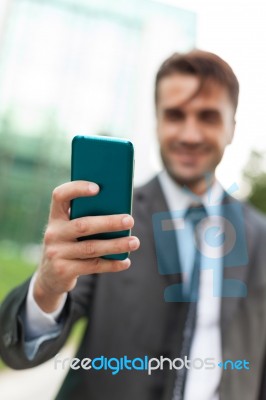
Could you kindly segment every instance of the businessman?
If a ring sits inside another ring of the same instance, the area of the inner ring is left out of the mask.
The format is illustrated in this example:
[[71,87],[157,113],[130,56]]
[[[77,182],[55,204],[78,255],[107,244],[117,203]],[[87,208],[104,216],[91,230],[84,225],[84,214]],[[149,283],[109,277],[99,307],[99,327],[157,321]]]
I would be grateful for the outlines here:
[[[108,398],[116,400],[266,400],[266,219],[249,206],[238,202],[225,192],[215,177],[215,170],[234,135],[239,86],[237,78],[228,64],[218,56],[204,51],[195,50],[185,54],[175,54],[164,62],[157,73],[155,85],[155,103],[157,123],[157,133],[164,170],[146,184],[134,191],[133,216],[121,215],[89,217],[69,221],[70,199],[82,196],[97,196],[99,188],[96,184],[82,181],[66,183],[55,189],[52,196],[50,214],[45,234],[42,259],[34,276],[8,295],[0,308],[0,354],[6,363],[15,369],[30,368],[54,357],[57,368],[60,364],[60,351],[75,321],[85,315],[89,321],[74,362],[56,398],[60,400],[84,399],[101,400]],[[130,228],[134,236],[103,241],[97,240],[78,242],[77,237],[108,231],[118,231]],[[103,259],[102,255],[127,252],[131,251],[130,260],[118,261]],[[114,374],[111,367],[122,358],[124,362]],[[151,360],[149,374],[141,360]],[[104,365],[103,359],[114,361]]]

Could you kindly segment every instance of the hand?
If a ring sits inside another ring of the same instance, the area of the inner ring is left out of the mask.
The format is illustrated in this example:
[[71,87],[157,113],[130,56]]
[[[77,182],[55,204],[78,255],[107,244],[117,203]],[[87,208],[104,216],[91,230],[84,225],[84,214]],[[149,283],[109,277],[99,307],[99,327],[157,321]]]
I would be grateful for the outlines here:
[[34,298],[41,309],[47,313],[56,310],[65,292],[71,291],[75,286],[80,275],[108,272],[118,272],[127,269],[130,265],[130,259],[122,260],[124,261],[103,259],[102,255],[122,253],[137,250],[139,246],[139,241],[135,236],[104,240],[91,240],[77,241],[78,237],[100,233],[131,229],[135,223],[131,215],[122,214],[105,216],[90,216],[69,220],[70,201],[74,198],[97,195],[99,188],[95,183],[83,181],[74,181],[59,186],[53,192],[48,223],[44,236],[44,246],[41,264],[38,269],[34,289]]

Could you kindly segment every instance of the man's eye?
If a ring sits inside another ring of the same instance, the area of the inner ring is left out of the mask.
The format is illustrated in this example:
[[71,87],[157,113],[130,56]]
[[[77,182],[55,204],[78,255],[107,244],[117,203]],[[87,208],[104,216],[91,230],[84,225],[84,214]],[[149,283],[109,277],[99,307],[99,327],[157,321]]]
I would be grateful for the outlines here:
[[177,110],[166,110],[165,112],[165,116],[167,120],[172,121],[178,121],[184,119],[184,115],[181,111]]
[[216,111],[205,111],[200,114],[200,119],[204,122],[212,123],[216,123],[220,121],[220,114]]

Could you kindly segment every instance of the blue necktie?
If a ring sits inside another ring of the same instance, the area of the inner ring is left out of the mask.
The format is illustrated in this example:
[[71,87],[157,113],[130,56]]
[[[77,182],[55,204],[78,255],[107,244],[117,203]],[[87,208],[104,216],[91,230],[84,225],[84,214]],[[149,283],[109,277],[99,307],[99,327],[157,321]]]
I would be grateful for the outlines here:
[[[198,233],[196,228],[199,223],[207,216],[205,208],[202,205],[197,207],[190,207],[187,212],[185,217],[192,225],[194,234],[194,238],[197,244],[195,248],[195,253],[193,267],[190,282],[190,291],[187,297],[187,301],[190,302],[183,333],[183,337],[180,358],[184,360],[185,356],[189,357],[192,342],[196,324],[197,306],[199,291],[200,273],[201,257],[201,253],[199,249],[199,239],[197,233]],[[173,400],[183,400],[187,371],[185,367],[179,370],[175,382],[173,396]]]

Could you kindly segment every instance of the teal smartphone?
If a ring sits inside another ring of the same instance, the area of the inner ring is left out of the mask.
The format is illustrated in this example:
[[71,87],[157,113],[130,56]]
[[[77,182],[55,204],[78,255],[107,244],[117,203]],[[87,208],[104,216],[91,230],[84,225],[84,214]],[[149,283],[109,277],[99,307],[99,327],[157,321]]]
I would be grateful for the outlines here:
[[[70,218],[72,219],[87,216],[112,215],[115,214],[131,214],[132,210],[133,175],[134,171],[134,149],[133,145],[130,141],[118,138],[99,136],[75,136],[72,141],[71,176],[71,180],[82,180],[94,182],[98,184],[100,188],[99,192],[96,196],[77,198],[72,200]],[[109,232],[78,238],[78,240],[103,239],[117,238],[130,235],[130,230],[126,230],[115,232]],[[128,252],[119,254],[105,255],[104,258],[122,260],[128,257]]]

